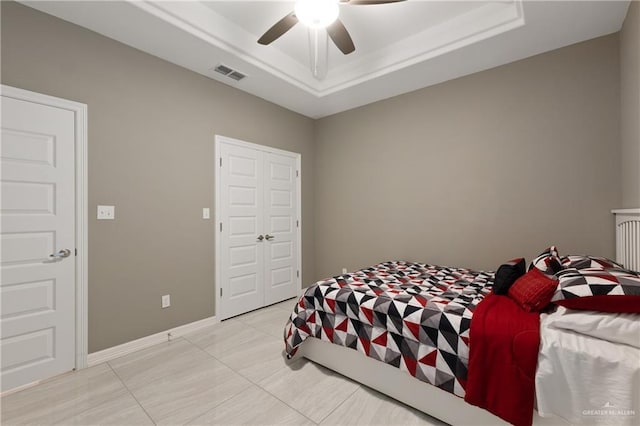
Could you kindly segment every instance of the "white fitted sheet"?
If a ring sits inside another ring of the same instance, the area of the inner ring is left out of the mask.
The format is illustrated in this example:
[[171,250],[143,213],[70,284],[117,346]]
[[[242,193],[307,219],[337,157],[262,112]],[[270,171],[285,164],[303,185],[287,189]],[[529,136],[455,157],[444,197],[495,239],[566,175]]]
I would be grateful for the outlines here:
[[573,424],[632,425],[640,425],[640,349],[628,345],[611,342],[553,326],[554,318],[560,318],[563,312],[541,315],[541,345],[536,376],[536,396],[538,413],[543,417],[559,417]]
[[636,348],[640,348],[640,314],[630,313],[610,313],[585,310],[574,310],[565,308],[560,306],[547,322],[547,326],[555,328],[568,330],[614,343],[622,343]]

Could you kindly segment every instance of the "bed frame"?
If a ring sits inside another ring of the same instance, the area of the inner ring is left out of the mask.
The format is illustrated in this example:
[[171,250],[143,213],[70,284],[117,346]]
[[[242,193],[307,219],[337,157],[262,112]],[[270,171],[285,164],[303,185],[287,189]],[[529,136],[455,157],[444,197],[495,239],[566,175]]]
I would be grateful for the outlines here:
[[[326,367],[429,415],[452,425],[467,425],[471,426],[486,425],[509,425],[505,421],[483,409],[466,403],[463,399],[417,379],[393,366],[363,355],[359,352],[349,348],[322,341],[316,338],[308,337],[298,350],[298,355]],[[569,424],[558,418],[542,418],[534,411],[533,425],[539,426]]]

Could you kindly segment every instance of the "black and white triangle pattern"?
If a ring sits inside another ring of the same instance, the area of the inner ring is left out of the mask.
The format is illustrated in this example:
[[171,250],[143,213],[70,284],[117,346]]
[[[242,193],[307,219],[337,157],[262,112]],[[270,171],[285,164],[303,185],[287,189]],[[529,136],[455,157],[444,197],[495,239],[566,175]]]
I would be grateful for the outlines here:
[[572,268],[568,268],[561,271],[557,274],[559,281],[557,289],[551,302],[558,302],[564,299],[597,296],[630,296],[637,297],[640,301],[640,274],[635,272],[619,268],[612,268],[604,269],[596,267],[597,268],[584,268],[580,269]]

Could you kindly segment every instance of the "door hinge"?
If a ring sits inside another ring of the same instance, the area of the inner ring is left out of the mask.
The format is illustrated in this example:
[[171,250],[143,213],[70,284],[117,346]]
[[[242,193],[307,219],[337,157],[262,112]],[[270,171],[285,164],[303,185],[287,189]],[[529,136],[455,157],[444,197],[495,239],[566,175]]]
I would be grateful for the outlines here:
[[299,227],[299,220],[296,220],[296,227]]
[[223,162],[222,157],[220,157],[219,162],[219,166],[222,167],[222,160]]
[[297,270],[297,276],[299,279],[300,275],[299,270]]
[[296,170],[296,177],[299,177],[299,172],[300,171]]
[[75,249],[75,256],[79,255],[78,254],[78,251],[76,247]]
[[219,227],[220,232],[222,232],[223,227],[222,222],[220,222]]
[[223,289],[221,287],[220,289],[220,297],[222,298],[223,293]]

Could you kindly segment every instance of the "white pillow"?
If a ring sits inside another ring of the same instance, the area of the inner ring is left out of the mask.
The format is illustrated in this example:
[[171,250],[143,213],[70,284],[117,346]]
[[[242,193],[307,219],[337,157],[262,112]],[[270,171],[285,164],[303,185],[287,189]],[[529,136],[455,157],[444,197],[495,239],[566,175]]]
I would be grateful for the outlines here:
[[640,348],[640,314],[626,313],[610,313],[580,310],[573,310],[562,307],[558,307],[557,311],[549,317],[548,326],[559,329],[563,329],[572,331],[604,340],[615,343],[620,343]]

